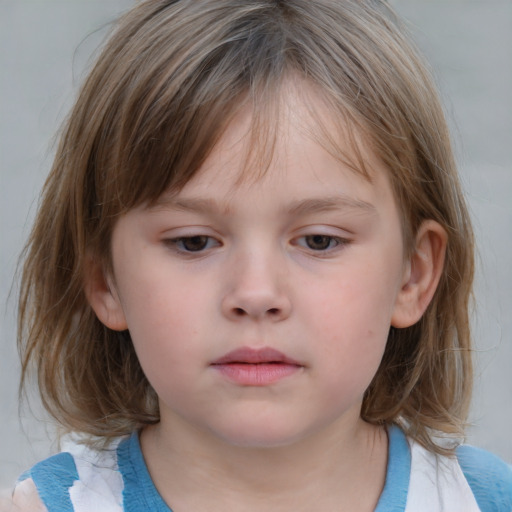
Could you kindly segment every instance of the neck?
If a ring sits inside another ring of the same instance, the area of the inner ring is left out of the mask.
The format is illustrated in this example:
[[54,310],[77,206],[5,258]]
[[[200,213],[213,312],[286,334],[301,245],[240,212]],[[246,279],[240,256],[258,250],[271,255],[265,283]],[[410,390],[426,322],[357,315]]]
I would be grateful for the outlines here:
[[366,423],[359,419],[350,430],[339,429],[322,432],[290,445],[268,448],[240,447],[217,441],[212,443],[208,435],[188,429],[185,435],[181,431],[178,443],[175,435],[161,424],[145,429],[141,437],[141,444],[149,471],[157,488],[165,501],[177,512],[231,510],[246,512],[264,509],[273,512],[295,510],[338,510],[367,511],[374,510],[384,484],[387,458],[387,437],[384,430]]

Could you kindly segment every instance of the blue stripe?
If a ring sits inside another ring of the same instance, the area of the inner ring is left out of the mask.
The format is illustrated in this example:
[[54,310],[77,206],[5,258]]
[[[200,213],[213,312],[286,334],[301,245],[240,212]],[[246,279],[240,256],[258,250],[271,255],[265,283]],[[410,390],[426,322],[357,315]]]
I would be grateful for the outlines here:
[[51,457],[37,464],[30,470],[29,475],[33,480],[42,501],[48,510],[48,512],[73,512],[74,509],[70,497],[69,490],[73,485],[75,481],[79,478],[74,460],[71,454],[64,452]]
[[153,483],[143,457],[140,445],[138,433],[134,432],[131,437],[122,441],[119,445],[117,451],[118,466],[122,476],[124,484],[123,497],[123,506],[125,512],[139,512],[143,511],[160,512],[173,512],[165,503],[158,492]]
[[404,433],[396,426],[391,426],[388,430],[389,446],[387,471],[385,485],[377,506],[374,512],[404,512],[406,505],[410,478],[411,466],[411,457],[410,448]]
[[477,448],[469,446],[460,446],[457,450],[457,456],[459,463],[482,512],[512,512],[512,468],[493,454]]

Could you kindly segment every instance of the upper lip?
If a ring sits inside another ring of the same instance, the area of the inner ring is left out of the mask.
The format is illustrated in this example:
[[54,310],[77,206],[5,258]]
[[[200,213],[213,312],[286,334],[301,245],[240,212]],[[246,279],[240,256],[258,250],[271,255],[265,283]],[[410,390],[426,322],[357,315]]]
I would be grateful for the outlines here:
[[246,363],[250,364],[267,363],[279,363],[302,366],[300,363],[290,358],[278,350],[268,347],[260,348],[256,349],[248,347],[242,347],[229,352],[218,359],[212,362],[212,365],[217,365],[237,363]]

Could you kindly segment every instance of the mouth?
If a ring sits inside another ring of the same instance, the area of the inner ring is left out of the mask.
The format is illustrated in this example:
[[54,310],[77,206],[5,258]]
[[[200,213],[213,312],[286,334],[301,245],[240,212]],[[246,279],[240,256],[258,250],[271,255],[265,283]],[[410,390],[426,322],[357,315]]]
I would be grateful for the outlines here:
[[244,347],[230,352],[211,363],[211,367],[217,371],[225,378],[233,382],[242,386],[266,386],[277,382],[293,375],[302,369],[303,365],[280,352],[269,347],[258,349]]

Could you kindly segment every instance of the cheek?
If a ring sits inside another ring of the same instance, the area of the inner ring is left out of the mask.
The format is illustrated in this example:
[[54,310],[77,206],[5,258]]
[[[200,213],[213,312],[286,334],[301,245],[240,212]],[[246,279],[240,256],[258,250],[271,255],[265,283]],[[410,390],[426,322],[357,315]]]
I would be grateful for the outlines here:
[[376,322],[367,316],[366,311],[362,311],[353,305],[340,314],[339,310],[331,311],[316,329],[324,334],[322,346],[316,360],[318,371],[321,372],[324,385],[320,398],[325,405],[336,404],[341,410],[362,399],[364,394],[377,372],[385,350],[389,329],[385,322]]
[[328,287],[318,288],[316,292],[310,294],[307,308],[311,311],[316,311],[310,333],[322,349],[316,353],[323,358],[333,375],[342,371],[345,384],[349,386],[351,381],[360,384],[360,380],[371,380],[379,365],[387,342],[394,302],[396,297],[396,284],[394,279],[390,279],[377,268],[366,267],[360,272],[353,272],[340,279],[332,279]]
[[319,288],[317,292],[310,295],[312,303],[316,299],[319,322],[318,327],[323,330],[328,330],[334,335],[338,332],[345,332],[348,338],[356,337],[363,340],[388,330],[397,294],[397,280],[388,278],[380,269],[373,269],[367,266],[361,272],[355,271],[349,275],[336,279],[332,279],[328,286]]
[[190,321],[191,317],[197,319],[200,313],[204,313],[205,305],[208,300],[208,288],[194,277],[175,269],[165,271],[165,266],[155,264],[151,270],[147,269],[143,273],[139,270],[132,274],[133,278],[129,279],[121,289],[122,302],[130,330],[134,331],[142,326],[147,336],[152,331],[170,330],[167,334],[187,328],[194,329],[198,322]]
[[205,336],[205,327],[209,322],[199,321],[208,317],[207,305],[208,299],[206,290],[199,290],[191,283],[180,282],[179,279],[165,280],[161,274],[156,277],[147,274],[140,279],[132,281],[122,289],[123,307],[132,340],[142,366],[150,381],[161,376],[179,375],[186,371],[185,361],[200,355],[204,358],[205,354],[196,354],[199,350],[197,341]]

